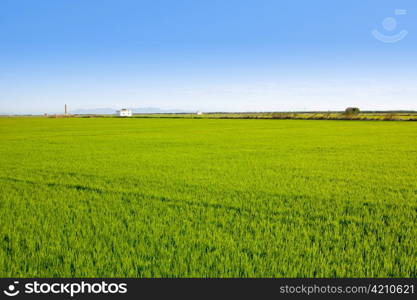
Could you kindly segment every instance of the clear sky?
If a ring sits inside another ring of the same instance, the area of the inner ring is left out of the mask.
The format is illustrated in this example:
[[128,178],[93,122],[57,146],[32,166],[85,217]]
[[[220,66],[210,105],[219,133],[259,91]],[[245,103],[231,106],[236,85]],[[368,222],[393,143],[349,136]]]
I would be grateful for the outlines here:
[[342,109],[348,106],[357,106],[363,109],[417,109],[417,0],[303,0],[30,0],[0,0],[0,113],[37,113],[62,111],[65,102],[73,109],[92,108],[151,107],[211,111],[329,110]]

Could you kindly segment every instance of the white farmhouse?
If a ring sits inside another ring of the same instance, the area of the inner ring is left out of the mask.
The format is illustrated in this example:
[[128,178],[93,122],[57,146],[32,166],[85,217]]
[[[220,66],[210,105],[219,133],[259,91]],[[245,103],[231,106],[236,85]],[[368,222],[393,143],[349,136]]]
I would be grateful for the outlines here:
[[203,115],[203,112],[199,111],[198,110],[196,114],[199,115]]
[[128,117],[132,116],[132,110],[126,109],[122,109],[118,111],[117,112],[118,116],[123,117]]

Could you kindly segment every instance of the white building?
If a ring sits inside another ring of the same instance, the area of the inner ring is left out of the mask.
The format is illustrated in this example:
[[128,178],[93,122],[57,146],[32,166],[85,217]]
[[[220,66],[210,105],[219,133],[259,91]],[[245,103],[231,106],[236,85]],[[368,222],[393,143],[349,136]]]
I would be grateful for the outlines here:
[[199,111],[198,110],[196,114],[199,115],[203,115],[203,112]]
[[132,116],[132,111],[128,109],[122,109],[118,111],[117,112],[118,116],[123,117],[128,117]]

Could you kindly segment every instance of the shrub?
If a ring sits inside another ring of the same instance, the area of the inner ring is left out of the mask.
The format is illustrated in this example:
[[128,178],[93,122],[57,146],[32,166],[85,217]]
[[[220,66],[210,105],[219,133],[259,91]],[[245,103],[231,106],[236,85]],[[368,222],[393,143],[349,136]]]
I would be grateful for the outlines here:
[[360,113],[360,109],[356,107],[349,107],[345,109],[345,114],[350,115],[358,114]]
[[287,113],[273,113],[272,115],[272,119],[290,119],[292,118],[291,114]]
[[395,114],[393,113],[388,113],[384,116],[384,120],[389,121],[395,120]]

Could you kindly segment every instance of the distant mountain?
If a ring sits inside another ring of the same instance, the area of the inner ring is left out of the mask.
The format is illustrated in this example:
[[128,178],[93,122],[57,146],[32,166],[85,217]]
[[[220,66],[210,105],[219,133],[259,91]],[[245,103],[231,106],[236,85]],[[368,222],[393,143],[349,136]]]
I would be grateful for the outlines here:
[[[133,113],[142,114],[164,113],[183,113],[190,112],[190,111],[178,109],[162,109],[154,107],[146,107],[142,108],[126,108],[133,111]],[[108,108],[94,108],[92,109],[81,109],[71,110],[70,113],[73,114],[115,114],[117,110],[118,109]]]
[[130,109],[134,112],[132,113],[145,113],[143,114],[150,113],[181,113],[190,112],[189,110],[175,109],[163,109],[152,107],[146,107],[142,108],[128,108]]

